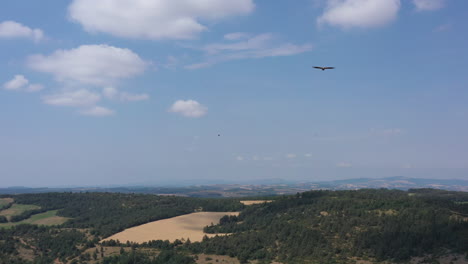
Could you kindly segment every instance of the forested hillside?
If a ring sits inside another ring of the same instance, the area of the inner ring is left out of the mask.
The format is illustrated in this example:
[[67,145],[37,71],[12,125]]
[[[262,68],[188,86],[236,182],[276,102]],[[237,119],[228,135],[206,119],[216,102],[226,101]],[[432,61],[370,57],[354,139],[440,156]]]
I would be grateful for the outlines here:
[[[204,211],[224,212],[229,211],[238,211],[245,207],[236,200],[228,199],[208,199],[134,194],[104,193],[48,193],[44,194],[24,194],[13,196],[16,202],[22,204],[32,204],[40,206],[42,209],[35,211],[43,211],[59,209],[59,215],[65,217],[73,218],[65,223],[63,227],[78,228],[92,228],[92,233],[101,237],[107,237],[126,228],[157,220],[176,216],[191,213],[197,210]],[[29,216],[32,211],[27,211],[22,214]]]
[[[69,193],[32,194],[11,196],[16,203],[40,206],[40,210],[59,210],[58,214],[72,219],[60,226],[40,227],[29,225],[21,225],[7,229],[0,229],[0,263],[80,263],[133,263],[137,259],[142,263],[195,263],[196,256],[202,253],[235,257],[243,264],[255,260],[261,263],[352,263],[359,259],[374,262],[388,261],[394,263],[406,263],[414,256],[437,256],[452,253],[465,257],[468,253],[468,193],[426,189],[403,191],[378,189],[355,191],[312,191],[290,196],[279,197],[270,203],[245,206],[234,199],[205,199],[126,194],[94,193],[73,194]],[[206,233],[232,233],[232,235],[206,238],[201,242],[183,242],[153,241],[141,244],[121,243],[114,241],[99,243],[100,239],[123,229],[151,221],[193,212],[198,210],[211,211],[241,211],[239,216],[223,217],[220,224],[206,227]],[[105,256],[103,247],[121,248],[119,253]]]
[[359,191],[320,191],[308,192],[281,199],[273,203],[249,207],[242,212],[239,217],[225,217],[220,225],[205,228],[207,232],[217,232],[236,233],[232,236],[210,239],[200,244],[192,244],[190,248],[196,251],[213,252],[219,254],[229,254],[239,256],[242,260],[253,259],[276,259],[288,263],[299,263],[307,260],[330,263],[337,262],[347,263],[354,256],[378,260],[407,261],[410,257],[441,252],[445,249],[468,254],[468,194],[433,190],[417,190],[408,192],[383,190],[361,190]]

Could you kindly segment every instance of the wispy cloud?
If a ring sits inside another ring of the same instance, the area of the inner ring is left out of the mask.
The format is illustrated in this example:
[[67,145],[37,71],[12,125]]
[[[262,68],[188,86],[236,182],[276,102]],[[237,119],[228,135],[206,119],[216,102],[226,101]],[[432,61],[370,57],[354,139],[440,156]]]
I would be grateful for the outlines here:
[[46,104],[58,106],[81,107],[85,107],[92,106],[101,100],[101,96],[99,94],[91,92],[85,89],[69,92],[63,92],[45,96],[43,98],[43,102]]
[[114,115],[115,112],[114,111],[104,107],[99,106],[95,106],[88,109],[86,109],[79,111],[80,114],[85,115],[98,117],[102,117]]
[[450,31],[452,28],[452,24],[450,23],[445,23],[447,24],[443,24],[438,26],[434,29],[434,32],[443,32]]
[[444,7],[446,3],[446,0],[413,0],[414,5],[415,5],[417,10],[420,11],[432,11],[440,9]]
[[[312,44],[307,44],[299,45],[286,42],[279,42],[277,38],[271,33],[266,33],[247,37],[243,35],[241,41],[232,41],[208,44],[201,47],[196,48],[204,53],[204,59],[197,63],[193,63],[184,67],[188,69],[197,69],[211,66],[220,63],[233,60],[252,59],[256,59],[269,57],[290,56],[306,52],[312,50]],[[238,40],[241,36],[232,37],[232,35],[229,40]]]

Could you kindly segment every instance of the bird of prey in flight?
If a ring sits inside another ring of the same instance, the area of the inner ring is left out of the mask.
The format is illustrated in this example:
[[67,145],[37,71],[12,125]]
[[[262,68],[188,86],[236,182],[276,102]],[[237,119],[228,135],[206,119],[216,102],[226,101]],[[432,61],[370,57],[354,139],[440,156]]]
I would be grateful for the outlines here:
[[323,71],[330,69],[335,69],[335,67],[326,67],[314,66],[313,68],[322,70]]

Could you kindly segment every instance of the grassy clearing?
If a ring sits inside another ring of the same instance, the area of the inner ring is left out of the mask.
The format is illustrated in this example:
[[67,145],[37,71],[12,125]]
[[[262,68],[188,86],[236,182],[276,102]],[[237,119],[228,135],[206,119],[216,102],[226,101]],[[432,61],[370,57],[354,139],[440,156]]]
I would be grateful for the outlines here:
[[15,201],[11,198],[0,198],[0,208],[13,202]]
[[57,214],[58,210],[52,210],[54,211],[49,211],[31,216],[31,217],[22,221],[13,223],[6,223],[0,224],[0,228],[10,228],[16,225],[23,224],[45,225],[58,225],[62,224],[68,220],[68,218],[57,216]]
[[18,215],[26,211],[36,209],[40,209],[40,207],[35,205],[28,205],[18,204],[14,204],[8,209],[0,211],[0,215],[2,216],[6,216],[8,218],[15,215]]
[[203,232],[203,228],[211,223],[215,224],[219,223],[219,220],[225,215],[238,215],[238,212],[199,212],[157,221],[127,229],[104,240],[118,240],[125,243],[125,242],[129,241],[141,243],[153,240],[165,240],[174,241],[177,239],[189,239],[193,242],[198,241],[202,241],[203,237],[206,235],[210,237],[216,235],[212,234],[206,234]]

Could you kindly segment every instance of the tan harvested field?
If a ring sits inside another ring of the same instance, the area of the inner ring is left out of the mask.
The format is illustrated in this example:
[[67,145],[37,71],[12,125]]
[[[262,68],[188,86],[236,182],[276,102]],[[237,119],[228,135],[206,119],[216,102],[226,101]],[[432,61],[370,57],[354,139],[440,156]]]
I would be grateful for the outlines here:
[[249,201],[240,201],[242,204],[247,205],[251,205],[258,204],[269,203],[273,201],[271,200],[251,200]]
[[127,229],[108,238],[104,239],[104,241],[113,239],[124,243],[128,241],[140,243],[147,242],[153,240],[165,240],[174,241],[177,239],[190,239],[192,242],[201,241],[205,235],[209,237],[215,236],[214,234],[205,234],[202,229],[211,223],[215,224],[219,223],[219,219],[225,215],[238,215],[238,212],[198,212],[190,214],[157,221]]

